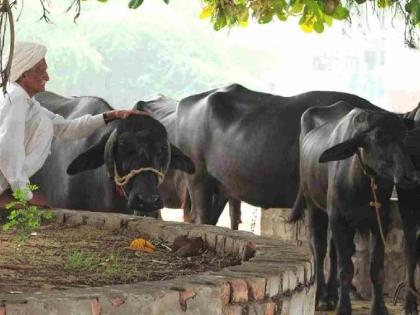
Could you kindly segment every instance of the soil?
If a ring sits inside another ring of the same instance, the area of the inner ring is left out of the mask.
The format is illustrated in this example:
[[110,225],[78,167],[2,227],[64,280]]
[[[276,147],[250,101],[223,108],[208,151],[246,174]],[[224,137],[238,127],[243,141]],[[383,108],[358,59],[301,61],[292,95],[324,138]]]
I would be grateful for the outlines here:
[[0,294],[11,293],[28,293],[75,287],[97,286],[128,283],[144,281],[159,281],[206,271],[217,271],[224,267],[241,263],[237,257],[227,256],[222,257],[207,249],[197,256],[189,257],[178,257],[170,249],[171,244],[161,240],[150,240],[156,247],[156,251],[152,253],[133,251],[128,248],[132,240],[142,236],[126,230],[116,232],[84,225],[76,227],[54,225],[50,224],[41,228],[23,244],[19,244],[14,233],[0,231]]
[[[356,301],[351,301],[352,310],[352,314],[355,315],[370,315],[370,301],[363,300],[360,300]],[[400,315],[403,308],[401,304],[399,304],[395,305],[389,301],[386,301],[386,306],[388,309],[389,315]],[[335,311],[331,311],[329,312],[315,312],[315,315],[335,315]]]
[[[371,302],[363,300],[364,301],[352,301],[352,314],[355,315],[370,315]],[[394,305],[390,302],[386,302],[386,305],[389,312],[389,315],[400,315],[402,310],[402,305],[400,304]],[[336,311],[324,312],[318,311],[320,312],[315,312],[315,315],[335,315]]]

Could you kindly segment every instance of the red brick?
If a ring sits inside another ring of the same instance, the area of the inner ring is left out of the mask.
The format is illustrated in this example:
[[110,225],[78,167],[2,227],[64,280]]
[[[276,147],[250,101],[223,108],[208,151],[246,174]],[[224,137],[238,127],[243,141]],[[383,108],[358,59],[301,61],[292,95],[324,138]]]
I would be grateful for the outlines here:
[[265,304],[264,315],[274,315],[276,310],[276,303],[272,302],[269,302]]
[[179,301],[181,308],[182,311],[186,311],[187,309],[187,300],[195,296],[196,294],[194,291],[190,290],[186,290],[182,291],[179,291]]
[[230,300],[230,296],[231,288],[229,284],[230,283],[225,282],[221,282],[220,285],[220,296],[222,303],[222,305],[226,305],[229,304]]
[[266,281],[264,278],[252,277],[253,278],[249,278],[245,279],[247,283],[248,287],[248,296],[249,300],[253,300],[258,301],[263,300],[265,296]]
[[101,307],[99,302],[98,299],[92,299],[90,300],[91,308],[91,314],[94,315],[101,315]]
[[232,300],[231,302],[237,303],[241,303],[249,301],[248,300],[248,287],[246,281],[242,279],[229,279],[228,281],[231,286],[232,290]]

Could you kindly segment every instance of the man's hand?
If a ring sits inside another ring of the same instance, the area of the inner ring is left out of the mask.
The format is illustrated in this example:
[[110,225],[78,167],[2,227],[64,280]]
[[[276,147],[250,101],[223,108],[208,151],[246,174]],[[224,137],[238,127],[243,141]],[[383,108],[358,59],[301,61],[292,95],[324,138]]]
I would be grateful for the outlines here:
[[104,118],[105,122],[108,122],[119,119],[125,119],[132,115],[141,115],[152,116],[148,113],[143,111],[135,110],[113,110],[104,113]]

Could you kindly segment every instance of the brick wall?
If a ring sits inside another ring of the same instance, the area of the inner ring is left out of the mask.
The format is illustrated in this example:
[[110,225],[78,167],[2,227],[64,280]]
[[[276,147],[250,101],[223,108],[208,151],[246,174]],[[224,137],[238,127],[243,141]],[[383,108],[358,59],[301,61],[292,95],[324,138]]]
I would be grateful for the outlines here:
[[[404,237],[396,202],[393,202],[391,212],[391,224],[387,239],[387,246],[385,266],[385,279],[384,294],[387,296],[392,296],[396,285],[405,279]],[[297,238],[302,244],[309,254],[309,248],[307,243],[309,232],[307,222],[301,223],[297,229],[297,224],[289,224],[285,222],[291,210],[289,209],[264,209],[261,215],[261,235],[272,237],[279,239],[292,241],[296,243]],[[355,274],[353,282],[360,294],[366,298],[370,298],[371,288],[369,272],[369,239],[362,238],[357,233],[355,238],[356,248],[356,252],[353,258],[355,266]],[[420,288],[420,275],[417,271],[416,284],[417,288]],[[402,293],[399,297],[403,297]]]

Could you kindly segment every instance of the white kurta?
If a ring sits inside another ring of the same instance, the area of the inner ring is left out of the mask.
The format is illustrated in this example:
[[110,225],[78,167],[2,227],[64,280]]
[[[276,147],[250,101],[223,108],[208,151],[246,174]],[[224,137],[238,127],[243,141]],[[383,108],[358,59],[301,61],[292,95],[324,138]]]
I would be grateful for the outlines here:
[[[7,88],[8,94],[4,95],[1,92],[0,99],[0,196],[9,186],[13,191],[24,188],[29,182],[29,178],[37,172],[42,166],[50,153],[53,136],[68,140],[84,138],[88,136],[101,127],[105,126],[105,122],[101,114],[93,116],[87,115],[71,120],[66,120],[62,116],[54,114],[43,107],[35,100],[30,98],[24,89],[16,83],[12,83]],[[27,195],[28,200],[32,199],[32,192]]]

